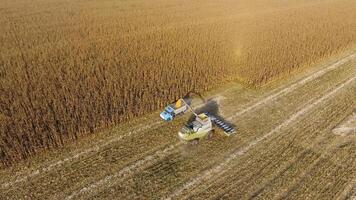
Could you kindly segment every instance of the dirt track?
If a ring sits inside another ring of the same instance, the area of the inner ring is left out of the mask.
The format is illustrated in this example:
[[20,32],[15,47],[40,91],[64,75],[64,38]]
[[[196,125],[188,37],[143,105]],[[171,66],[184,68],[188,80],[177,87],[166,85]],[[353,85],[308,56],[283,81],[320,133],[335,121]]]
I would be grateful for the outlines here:
[[356,56],[354,54],[334,63],[330,63],[293,80],[261,91],[250,90],[235,86],[218,93],[225,98],[219,102],[219,112],[237,126],[237,134],[228,138],[216,133],[213,141],[205,141],[196,147],[190,147],[178,142],[176,132],[188,116],[183,117],[172,123],[165,124],[151,116],[137,121],[137,127],[124,126],[117,128],[115,132],[98,139],[95,145],[83,143],[78,149],[63,153],[59,152],[53,159],[33,163],[29,169],[18,170],[15,168],[1,171],[0,199],[24,199],[29,198],[50,199],[135,198],[170,198],[174,199],[195,198],[201,199],[212,198],[277,198],[288,197],[293,199],[302,198],[318,199],[351,198],[354,193],[354,181],[356,177],[356,135],[339,136],[331,132],[346,118],[351,115],[356,106]]

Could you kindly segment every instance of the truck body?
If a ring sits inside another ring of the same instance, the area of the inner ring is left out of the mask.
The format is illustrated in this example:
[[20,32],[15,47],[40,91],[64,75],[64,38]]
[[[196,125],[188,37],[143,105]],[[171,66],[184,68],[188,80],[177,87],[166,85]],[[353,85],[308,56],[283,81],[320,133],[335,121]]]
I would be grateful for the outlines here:
[[174,117],[185,112],[189,109],[188,107],[189,105],[183,99],[179,99],[176,103],[171,104],[165,107],[164,111],[160,113],[160,117],[164,120],[166,121],[170,121],[174,119]]

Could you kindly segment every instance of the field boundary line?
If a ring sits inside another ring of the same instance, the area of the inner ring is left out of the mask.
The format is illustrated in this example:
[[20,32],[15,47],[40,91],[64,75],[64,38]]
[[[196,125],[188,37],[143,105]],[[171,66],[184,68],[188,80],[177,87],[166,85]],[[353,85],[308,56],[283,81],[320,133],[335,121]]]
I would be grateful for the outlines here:
[[356,77],[351,78],[320,98],[305,107],[292,115],[286,120],[266,134],[252,141],[244,147],[238,149],[232,153],[219,164],[212,168],[205,171],[199,176],[190,180],[190,181],[186,183],[180,188],[164,199],[171,199],[178,196],[184,192],[188,188],[192,187],[197,184],[201,183],[203,180],[211,178],[215,175],[220,174],[227,170],[223,168],[231,163],[230,162],[246,153],[255,146],[281,130],[286,127],[295,122],[298,118],[302,116],[329,98],[333,96],[340,90],[346,86],[354,81]]
[[[68,157],[42,168],[36,170],[31,173],[22,176],[13,181],[6,182],[1,184],[1,189],[4,189],[13,186],[13,185],[24,181],[28,179],[39,175],[42,173],[50,171],[56,167],[77,159],[82,156],[88,154],[92,152],[98,152],[101,148],[118,141],[133,134],[138,133],[151,128],[157,125],[161,125],[164,123],[161,121],[156,121],[149,125],[142,126],[137,130],[131,131],[125,134],[121,135],[106,142],[100,145],[95,146]],[[328,72],[333,70],[337,68],[347,62],[356,57],[356,53],[353,53],[339,60],[328,66],[324,69],[322,69],[300,80],[298,80],[285,88],[281,87],[271,91],[270,95],[266,97],[262,97],[262,100],[256,102],[252,105],[236,113],[232,116],[227,119],[231,120],[238,116],[250,111],[257,107],[277,98],[282,95],[288,93],[305,84],[315,79],[320,77]],[[215,96],[224,93],[222,92],[211,96]],[[278,93],[273,93],[277,91],[280,90]]]

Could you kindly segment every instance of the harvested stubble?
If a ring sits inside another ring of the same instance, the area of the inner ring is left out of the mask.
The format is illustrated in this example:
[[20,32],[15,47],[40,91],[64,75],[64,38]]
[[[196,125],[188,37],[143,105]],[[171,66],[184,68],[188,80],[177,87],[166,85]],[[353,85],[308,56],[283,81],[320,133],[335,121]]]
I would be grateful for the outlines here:
[[0,45],[0,158],[3,164],[7,165],[17,160],[26,158],[43,149],[60,146],[68,140],[77,139],[80,133],[93,133],[97,127],[116,124],[155,110],[191,90],[207,91],[229,80],[236,79],[252,85],[260,85],[278,76],[285,75],[293,70],[319,61],[324,58],[355,46],[356,3],[350,0],[334,1],[291,1],[285,2],[260,0],[235,2],[230,0],[216,1],[141,0],[133,1],[66,1],[62,0],[46,1],[1,0],[0,11]]

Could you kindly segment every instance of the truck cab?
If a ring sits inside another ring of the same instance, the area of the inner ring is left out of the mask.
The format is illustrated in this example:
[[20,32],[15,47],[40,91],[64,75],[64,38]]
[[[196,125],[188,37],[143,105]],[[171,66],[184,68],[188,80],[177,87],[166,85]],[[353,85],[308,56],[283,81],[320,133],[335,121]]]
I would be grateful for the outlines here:
[[170,121],[173,120],[173,119],[175,115],[174,109],[171,106],[167,106],[164,110],[164,111],[160,113],[160,117],[164,120],[166,121]]
[[166,107],[165,108],[163,112],[161,112],[160,116],[163,120],[167,121],[171,121],[172,120],[178,115],[182,114],[188,110],[188,108],[189,104],[184,101],[183,99],[179,99],[176,103],[171,104]]

